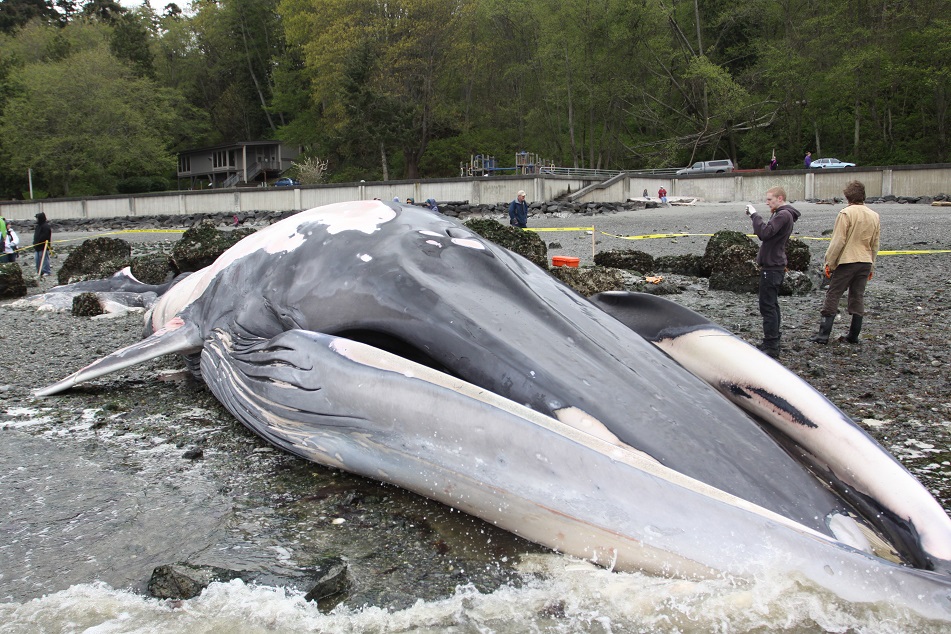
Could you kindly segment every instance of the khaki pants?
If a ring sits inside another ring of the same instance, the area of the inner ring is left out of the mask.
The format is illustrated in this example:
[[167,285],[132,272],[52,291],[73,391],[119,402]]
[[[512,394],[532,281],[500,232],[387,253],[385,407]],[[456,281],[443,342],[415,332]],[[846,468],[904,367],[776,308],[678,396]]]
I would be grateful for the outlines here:
[[868,276],[871,271],[871,263],[858,262],[839,265],[832,273],[829,285],[823,305],[820,312],[823,317],[835,316],[838,311],[838,304],[843,294],[848,290],[847,312],[852,315],[865,316],[864,293],[868,280]]

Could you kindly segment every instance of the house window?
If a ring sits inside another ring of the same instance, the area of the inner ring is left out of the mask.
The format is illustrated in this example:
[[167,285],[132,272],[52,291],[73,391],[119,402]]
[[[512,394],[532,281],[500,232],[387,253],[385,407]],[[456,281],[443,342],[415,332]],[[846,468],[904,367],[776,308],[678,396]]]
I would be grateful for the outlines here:
[[179,155],[179,164],[178,169],[179,173],[187,173],[191,171],[190,162],[190,155]]
[[226,167],[227,165],[227,152],[223,150],[214,152],[213,157],[213,168]]

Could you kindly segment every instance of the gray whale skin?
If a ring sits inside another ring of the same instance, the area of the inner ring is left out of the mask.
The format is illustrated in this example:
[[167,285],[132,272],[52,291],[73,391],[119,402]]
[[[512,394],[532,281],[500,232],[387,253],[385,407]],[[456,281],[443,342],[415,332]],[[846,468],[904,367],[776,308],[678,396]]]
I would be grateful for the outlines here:
[[813,388],[753,347],[695,313],[664,299],[632,293],[607,293],[584,299],[526,260],[486,240],[451,219],[420,208],[371,201],[332,204],[301,212],[243,239],[209,266],[182,279],[160,297],[147,317],[147,338],[101,359],[36,394],[47,397],[83,382],[164,354],[178,353],[240,422],[276,446],[313,461],[397,485],[476,516],[549,548],[617,570],[698,578],[792,575],[851,602],[895,602],[928,618],[951,621],[951,520],[927,490],[874,440]]

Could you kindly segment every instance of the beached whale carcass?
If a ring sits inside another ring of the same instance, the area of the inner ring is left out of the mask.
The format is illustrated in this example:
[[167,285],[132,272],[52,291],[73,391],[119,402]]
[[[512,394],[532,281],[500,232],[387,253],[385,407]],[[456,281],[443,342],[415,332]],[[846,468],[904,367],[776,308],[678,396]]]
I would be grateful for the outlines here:
[[[670,306],[607,298],[584,299],[527,261],[479,237],[455,221],[418,208],[368,201],[320,207],[297,214],[240,241],[210,266],[181,280],[160,298],[149,315],[153,335],[104,358],[37,394],[50,395],[95,377],[163,354],[180,353],[238,419],[274,444],[308,459],[393,483],[490,521],[538,543],[621,570],[640,569],[676,575],[797,574],[852,601],[902,600],[929,617],[951,619],[951,521],[930,494],[882,448],[804,382],[782,387],[772,380],[783,368],[723,330]],[[721,338],[721,348],[693,344],[707,335]]]

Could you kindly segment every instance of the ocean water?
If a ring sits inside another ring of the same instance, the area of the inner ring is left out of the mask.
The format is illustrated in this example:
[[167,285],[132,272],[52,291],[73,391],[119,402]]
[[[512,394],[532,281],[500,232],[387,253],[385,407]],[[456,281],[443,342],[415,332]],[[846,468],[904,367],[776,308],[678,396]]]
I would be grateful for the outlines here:
[[[440,514],[431,505],[384,489],[371,492],[384,505],[419,507],[401,525],[383,530],[355,514],[343,516],[337,508],[318,508],[322,500],[301,496],[299,481],[308,478],[339,490],[375,486],[311,470],[276,455],[210,410],[180,411],[164,401],[147,409],[164,412],[153,421],[124,419],[122,431],[107,413],[79,407],[70,418],[41,408],[5,412],[0,429],[0,632],[706,632],[949,632],[948,624],[928,622],[896,605],[851,604],[797,579],[774,577],[745,582],[726,579],[687,581],[607,571],[557,554],[543,553],[442,512],[438,520],[448,526],[442,538],[461,531],[503,547],[467,557],[484,568],[494,558],[511,562],[519,581],[485,589],[472,579],[472,565],[454,589],[436,594],[420,584],[414,600],[387,609],[355,600],[324,613],[294,590],[234,582],[212,585],[200,596],[183,602],[147,598],[143,585],[156,562],[227,557],[228,563],[260,568],[302,560],[308,548],[343,547],[316,524],[346,519],[334,529],[358,526],[347,534],[349,551],[361,555],[419,539],[411,530],[419,517]],[[936,495],[946,498],[950,480],[946,433],[937,440],[925,434],[909,439],[899,433],[887,446],[920,476],[928,474]],[[245,473],[226,482],[210,480],[206,471],[218,455],[207,449],[204,461],[183,462],[178,437],[193,439],[201,435],[234,437]],[[287,473],[297,479],[284,489],[277,486]],[[932,330],[936,325],[921,317],[919,305],[915,320]],[[893,206],[891,217],[910,211],[912,206]],[[397,532],[393,541],[378,545],[388,532]],[[918,221],[905,234],[921,235]],[[351,506],[369,506],[351,495]],[[747,319],[741,306],[736,322]]]
[[[36,409],[9,410],[0,437],[0,633],[403,632],[517,633],[530,632],[948,632],[948,624],[929,622],[897,604],[851,604],[802,580],[780,576],[744,581],[727,578],[692,581],[610,571],[542,549],[421,498],[315,466],[270,449],[212,409],[191,408],[133,422],[101,424],[108,414],[97,409],[76,409],[65,422],[61,413]],[[366,586],[388,583],[374,578],[374,571],[405,566],[413,570],[386,574],[402,587],[353,595],[327,613],[294,589],[234,582],[212,584],[199,596],[185,601],[149,598],[144,587],[155,564],[194,561],[269,572],[303,563],[311,552],[345,552],[358,564],[357,581]],[[232,479],[223,482],[209,464],[226,451],[208,452],[204,460],[185,461],[175,432],[180,427],[189,438],[201,434],[226,438],[232,453],[244,456]],[[421,518],[454,555],[449,565],[457,568],[434,589],[426,585],[446,566],[432,548],[433,535],[419,535]],[[513,581],[485,584],[479,573],[503,567]],[[331,490],[347,496],[344,505],[313,495],[314,490]],[[394,560],[371,567],[365,563],[402,548]],[[364,516],[344,514],[355,506],[364,509]],[[459,581],[445,589],[446,579]],[[381,596],[400,600],[371,600]]]
[[100,583],[82,584],[29,601],[0,604],[0,633],[52,632],[125,633],[339,632],[343,633],[448,632],[470,633],[576,632],[874,632],[878,633],[947,632],[947,624],[930,623],[889,605],[865,606],[848,604],[789,579],[772,579],[743,586],[726,580],[695,582],[654,578],[638,574],[618,574],[555,555],[528,556],[522,565],[528,580],[521,588],[506,586],[484,594],[469,586],[458,587],[448,599],[418,602],[409,608],[393,611],[373,607],[349,608],[340,606],[326,614],[297,594],[279,588],[250,586],[238,581],[210,585],[199,597],[186,601],[154,600]]

